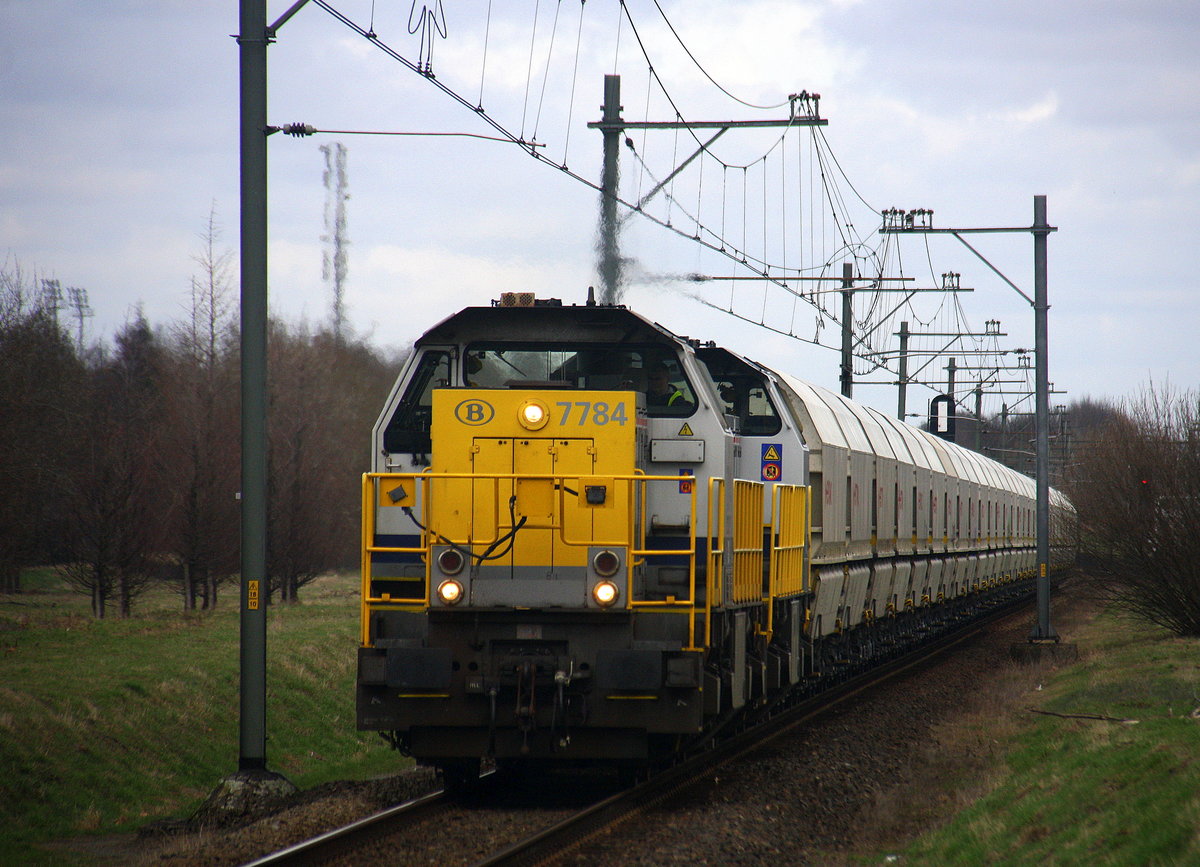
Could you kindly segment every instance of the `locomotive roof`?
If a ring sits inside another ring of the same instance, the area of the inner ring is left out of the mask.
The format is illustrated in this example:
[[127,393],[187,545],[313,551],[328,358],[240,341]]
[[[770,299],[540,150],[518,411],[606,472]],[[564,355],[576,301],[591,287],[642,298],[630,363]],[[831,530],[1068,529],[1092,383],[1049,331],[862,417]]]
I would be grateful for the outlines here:
[[669,343],[678,345],[684,342],[682,338],[622,306],[598,305],[591,306],[575,305],[539,304],[535,306],[509,307],[468,307],[452,315],[429,330],[417,341],[417,345],[463,343],[484,339],[493,339],[518,342],[528,341],[541,342],[551,339],[555,341],[597,343]]

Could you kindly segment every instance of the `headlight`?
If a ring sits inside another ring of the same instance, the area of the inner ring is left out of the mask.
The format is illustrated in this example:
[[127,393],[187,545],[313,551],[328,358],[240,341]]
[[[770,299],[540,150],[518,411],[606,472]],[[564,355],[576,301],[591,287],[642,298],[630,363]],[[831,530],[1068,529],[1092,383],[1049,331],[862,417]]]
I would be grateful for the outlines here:
[[465,558],[460,550],[453,548],[447,548],[438,555],[438,565],[442,573],[448,575],[456,575],[462,570],[465,563]]
[[596,573],[604,577],[611,577],[619,570],[621,561],[618,555],[612,551],[608,550],[604,550],[597,553],[593,559],[593,568]]
[[445,605],[449,606],[457,604],[461,599],[463,595],[463,587],[457,580],[449,579],[442,582],[437,589],[437,595],[440,601]]
[[595,601],[599,606],[607,608],[614,604],[617,600],[619,595],[619,590],[615,583],[606,580],[596,583],[592,590],[592,594]]
[[531,430],[538,430],[545,426],[549,419],[549,410],[545,404],[536,400],[530,400],[523,403],[518,410],[518,421],[525,428]]

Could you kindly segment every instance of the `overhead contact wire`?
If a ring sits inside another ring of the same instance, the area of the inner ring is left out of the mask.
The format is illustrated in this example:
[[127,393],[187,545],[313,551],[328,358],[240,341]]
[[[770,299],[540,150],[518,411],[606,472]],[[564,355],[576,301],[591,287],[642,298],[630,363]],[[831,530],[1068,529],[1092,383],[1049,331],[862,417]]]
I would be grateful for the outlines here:
[[729,91],[712,77],[694,55],[680,36],[657,0],[654,0],[654,4],[669,29],[689,58],[701,73],[719,90],[734,101],[751,108],[766,110],[776,109],[789,104],[789,100],[773,105],[758,105],[741,99]]
[[580,0],[580,7],[575,54],[568,107],[568,113],[562,162],[563,166],[567,166],[570,137],[572,128],[573,111],[578,71],[583,19],[586,4],[586,0]]
[[[498,140],[519,144],[532,157],[558,169],[570,177],[602,195],[608,195],[598,184],[570,170],[566,165],[557,163],[538,152],[536,142],[527,141],[523,135],[515,135],[482,109],[482,82],[480,103],[475,105],[387,45],[332,6],[329,0],[312,0],[315,4],[343,24],[365,38],[394,60],[424,78],[452,99],[479,116],[501,136]],[[744,250],[729,249],[723,234],[719,237],[701,222],[703,198],[703,160],[701,160],[700,177],[697,192],[697,211],[694,220],[694,233],[689,235],[653,214],[643,212],[643,216],[653,223],[740,264],[759,261]],[[650,71],[677,116],[682,116],[652,65]],[[623,0],[621,6],[644,56],[647,52]],[[531,68],[534,42],[531,38],[530,70],[527,76],[525,110],[528,110],[528,91],[532,81]],[[793,295],[799,294],[779,278],[768,279]],[[637,207],[618,195],[611,195],[617,202],[632,211]],[[705,148],[705,154],[727,168],[726,164]],[[810,342],[820,346],[819,335],[822,318],[818,315],[818,337]],[[828,312],[818,305],[817,313],[829,317]],[[824,209],[822,209],[822,238],[824,238]],[[813,156],[810,151],[810,175],[813,170]],[[461,134],[469,137],[490,138],[473,134]],[[701,145],[693,130],[689,131],[693,138]],[[800,340],[807,340],[794,334],[788,335]],[[619,16],[618,33],[623,24]],[[766,261],[757,263],[769,267]],[[810,219],[810,238],[813,230]],[[770,329],[785,334],[781,329]],[[671,197],[675,205],[679,201]]]
[[535,4],[529,54],[527,65],[527,78],[525,88],[521,125],[521,138],[524,138],[528,107],[530,90],[532,83],[532,68],[540,8],[540,0],[536,0]]
[[531,137],[536,140],[537,134],[540,124],[540,118],[544,104],[545,96],[557,33],[557,27],[562,4],[562,0],[557,0],[556,4],[551,36],[548,48],[545,68],[537,112]]

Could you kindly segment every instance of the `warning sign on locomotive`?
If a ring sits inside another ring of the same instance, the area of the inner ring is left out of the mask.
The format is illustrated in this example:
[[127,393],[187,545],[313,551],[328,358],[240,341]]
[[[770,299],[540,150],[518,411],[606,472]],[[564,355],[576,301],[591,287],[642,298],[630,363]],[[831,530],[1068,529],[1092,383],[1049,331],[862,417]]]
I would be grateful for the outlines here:
[[778,481],[782,478],[782,457],[783,447],[782,443],[763,443],[761,447],[761,480],[773,482]]

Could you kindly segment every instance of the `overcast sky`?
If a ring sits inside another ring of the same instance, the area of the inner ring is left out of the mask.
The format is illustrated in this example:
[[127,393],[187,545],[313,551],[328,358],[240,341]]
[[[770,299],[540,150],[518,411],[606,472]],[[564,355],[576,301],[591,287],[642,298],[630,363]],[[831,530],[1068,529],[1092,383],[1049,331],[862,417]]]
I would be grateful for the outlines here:
[[[871,209],[932,207],[939,227],[1029,226],[1037,194],[1048,196],[1050,317],[1052,401],[1131,394],[1150,381],[1191,388],[1200,380],[1197,204],[1200,199],[1200,8],[1196,2],[1049,0],[980,4],[956,2],[659,0],[680,36],[707,75],[744,102],[773,106],[801,89],[820,93],[825,137],[847,179],[837,178],[865,250],[884,245]],[[154,325],[182,317],[208,212],[215,206],[223,247],[237,252],[238,238],[237,2],[0,0],[0,263],[86,289],[95,315],[88,323],[90,338],[111,336],[139,304]],[[346,310],[353,332],[386,349],[400,349],[446,314],[518,289],[579,303],[598,281],[594,249],[598,209],[596,192],[512,145],[468,138],[338,135],[270,138],[270,302],[275,316],[317,324],[329,319],[331,290],[321,273],[326,195],[321,146],[341,141],[348,149]],[[621,73],[626,119],[670,120],[670,106],[648,79],[646,61],[615,0],[567,0],[492,0],[444,0],[446,35],[432,40],[436,78],[511,131],[544,143],[547,157],[596,183],[601,168],[600,134],[585,125],[599,119],[603,74]],[[282,28],[270,52],[270,123],[306,122],[324,130],[494,133],[481,119],[311,3]],[[732,274],[732,262],[637,217],[621,235],[631,277],[624,302],[677,332],[712,340],[836,390],[838,354],[743,322],[692,300],[698,285],[661,279],[666,273]],[[834,229],[805,218],[806,203],[779,204],[790,170],[783,157],[741,186],[711,167],[680,186],[676,226],[696,217],[773,262],[805,256],[802,242],[779,238]],[[1033,346],[1030,306],[952,237],[902,238],[888,263],[927,287],[952,270],[975,292],[958,298],[969,326],[1001,320],[1002,348]],[[728,99],[683,54],[650,0],[629,0],[629,10],[655,69],[686,119],[729,120],[785,116],[787,108],[761,111]],[[828,346],[837,340],[811,307],[744,282],[733,287],[732,308]],[[334,6],[365,27],[372,23],[379,40],[415,62],[421,59],[419,34],[409,34],[410,1],[335,0]],[[1033,294],[1032,239],[1026,234],[974,236],[970,242],[1025,293]],[[687,144],[668,131],[631,135],[652,176],[663,178]],[[729,131],[714,148],[730,164],[756,160],[780,133]],[[931,332],[954,324],[931,299],[892,318]],[[895,386],[861,385],[854,396],[894,412]],[[622,189],[635,196],[651,185],[626,151]],[[731,305],[730,284],[699,287],[711,304]],[[1019,397],[989,396],[990,411]],[[910,406],[932,396],[924,389],[911,391]],[[271,0],[270,21],[291,3]],[[813,242],[817,258],[832,246]]]

